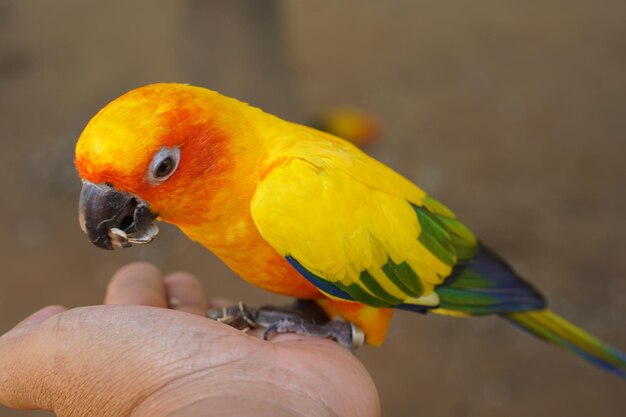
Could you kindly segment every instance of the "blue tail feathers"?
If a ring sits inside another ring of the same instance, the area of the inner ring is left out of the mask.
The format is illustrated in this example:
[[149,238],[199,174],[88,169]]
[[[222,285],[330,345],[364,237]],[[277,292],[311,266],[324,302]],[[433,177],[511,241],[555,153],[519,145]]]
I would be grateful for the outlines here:
[[444,283],[435,289],[441,300],[441,308],[473,315],[498,314],[512,312],[544,309],[545,305],[545,300],[539,292],[518,275],[514,271],[507,263],[480,242],[475,256],[469,260],[457,265],[450,276]]

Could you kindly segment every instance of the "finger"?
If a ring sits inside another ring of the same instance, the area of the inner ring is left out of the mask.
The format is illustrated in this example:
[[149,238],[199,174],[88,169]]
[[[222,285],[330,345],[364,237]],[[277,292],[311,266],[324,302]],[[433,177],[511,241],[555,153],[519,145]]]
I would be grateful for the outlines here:
[[118,270],[109,283],[105,299],[105,304],[115,304],[142,305],[167,308],[167,302],[165,289],[160,272],[156,267],[151,264],[143,262],[135,262],[127,265]]
[[33,313],[29,316],[17,324],[13,329],[14,330],[20,329],[20,328],[35,324],[39,324],[49,318],[55,315],[68,310],[65,307],[57,305],[52,305],[43,308]]
[[177,272],[167,276],[164,280],[165,287],[169,304],[172,309],[198,315],[205,316],[208,309],[208,301],[201,283],[195,276],[185,272]]

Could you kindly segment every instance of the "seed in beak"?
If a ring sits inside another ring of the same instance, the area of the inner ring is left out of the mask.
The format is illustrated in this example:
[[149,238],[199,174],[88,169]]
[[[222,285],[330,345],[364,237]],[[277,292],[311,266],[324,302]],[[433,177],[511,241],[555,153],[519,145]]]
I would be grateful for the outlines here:
[[117,249],[126,248],[130,247],[134,244],[140,245],[149,243],[158,235],[159,231],[158,226],[151,224],[143,230],[127,234],[127,233],[119,228],[113,228],[109,229],[108,233],[112,246]]

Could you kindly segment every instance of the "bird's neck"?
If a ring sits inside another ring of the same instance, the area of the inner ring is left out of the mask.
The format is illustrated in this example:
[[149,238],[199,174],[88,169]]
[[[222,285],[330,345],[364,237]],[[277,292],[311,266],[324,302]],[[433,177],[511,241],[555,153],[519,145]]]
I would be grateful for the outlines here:
[[271,165],[271,161],[275,156],[278,150],[296,140],[297,125],[289,123],[255,108],[231,99],[221,103],[220,114],[229,115],[218,122],[219,128],[226,132],[230,138],[228,156],[232,170],[224,178],[220,186],[205,190],[203,194],[210,196],[210,203],[198,202],[198,218],[187,221],[176,220],[171,222],[176,224],[191,238],[217,253],[221,251],[232,251],[252,236],[258,233],[250,215],[250,204],[258,184]]

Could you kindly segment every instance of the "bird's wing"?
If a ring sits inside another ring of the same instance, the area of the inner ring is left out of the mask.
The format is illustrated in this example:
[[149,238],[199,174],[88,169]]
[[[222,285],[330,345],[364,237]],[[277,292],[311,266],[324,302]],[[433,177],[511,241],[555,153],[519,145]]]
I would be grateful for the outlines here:
[[397,306],[404,304],[436,307],[440,301],[433,289],[447,277],[458,260],[471,257],[476,246],[476,239],[448,210],[400,175],[352,147],[341,144],[325,143],[291,150],[290,155],[277,158],[265,171],[251,202],[251,214],[262,236],[305,277],[329,296],[358,302],[377,307]]

